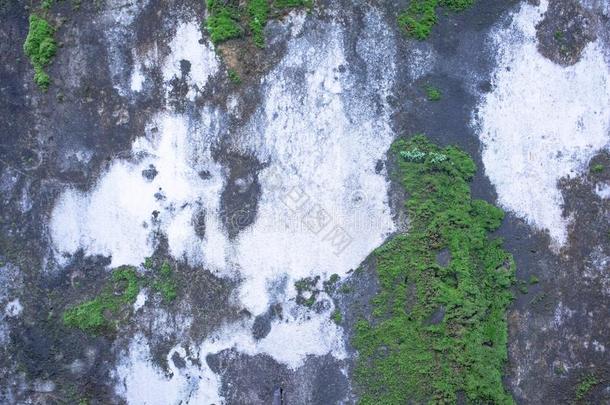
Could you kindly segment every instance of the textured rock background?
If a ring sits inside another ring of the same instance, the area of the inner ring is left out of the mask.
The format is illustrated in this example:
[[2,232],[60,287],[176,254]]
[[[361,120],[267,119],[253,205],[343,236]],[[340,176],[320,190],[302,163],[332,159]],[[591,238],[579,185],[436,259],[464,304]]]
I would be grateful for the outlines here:
[[[607,2],[554,0],[535,6],[527,2],[492,0],[478,3],[464,13],[442,15],[427,42],[408,40],[397,27],[396,16],[408,2],[360,1],[320,1],[311,13],[295,12],[267,26],[267,47],[259,51],[238,40],[222,45],[220,59],[199,24],[206,18],[202,1],[110,1],[53,4],[50,12],[60,47],[48,72],[54,81],[46,94],[32,82],[32,69],[22,47],[28,28],[29,3],[0,0],[0,352],[0,402],[7,403],[151,403],[197,403],[268,404],[279,394],[286,404],[354,403],[358,393],[350,378],[355,354],[348,344],[355,318],[370,311],[368,301],[377,289],[373,262],[364,258],[387,237],[408,227],[401,205],[406,198],[392,181],[387,149],[393,138],[422,131],[439,144],[456,144],[473,156],[480,169],[473,183],[474,196],[504,205],[510,213],[499,233],[517,262],[517,274],[528,289],[521,288],[509,313],[509,356],[505,381],[517,404],[572,403],[579,383],[590,374],[599,380],[584,399],[591,403],[610,403],[610,271],[610,200],[600,191],[608,186],[610,163],[607,151],[610,98],[601,85],[590,90],[586,78],[597,77],[602,85],[608,74],[609,7]],[[116,332],[93,337],[62,325],[62,310],[100,292],[111,267],[151,256],[172,261],[180,291],[178,299],[166,304],[148,288],[133,315],[126,315]],[[285,195],[298,186],[350,230],[353,241],[346,253],[335,255],[324,239],[287,221]],[[334,272],[343,276],[335,292],[321,292],[312,309],[296,305],[293,283],[301,277],[321,275],[319,286]],[[578,138],[548,136],[542,123],[562,119]],[[508,104],[509,118],[500,127],[491,107],[495,98]],[[522,181],[529,205],[514,204],[512,183]],[[440,102],[428,102],[424,89],[429,83],[443,91]],[[538,116],[523,109],[519,98],[530,97],[541,106]],[[285,193],[274,193],[273,175],[279,167]],[[561,78],[583,84],[578,90],[561,92]],[[329,319],[335,307],[344,313],[340,327]],[[343,217],[354,212],[370,222],[354,224]],[[229,81],[227,67],[238,70],[242,84]],[[585,125],[592,110],[597,111],[595,133]],[[532,209],[557,215],[547,222]],[[589,169],[597,162],[607,168],[598,174]],[[76,232],[65,225],[67,217],[75,218]],[[504,162],[516,172],[498,170],[497,162]],[[486,160],[485,154],[500,144],[499,153]],[[513,27],[514,20],[524,24],[524,33]],[[496,142],[504,133],[511,143]]]

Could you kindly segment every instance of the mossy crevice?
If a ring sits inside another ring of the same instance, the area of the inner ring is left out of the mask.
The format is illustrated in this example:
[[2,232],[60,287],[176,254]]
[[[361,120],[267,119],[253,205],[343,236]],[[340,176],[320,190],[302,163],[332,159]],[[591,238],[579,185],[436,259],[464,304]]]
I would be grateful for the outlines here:
[[124,266],[116,269],[112,272],[111,281],[107,284],[99,295],[92,299],[70,308],[65,311],[63,317],[64,324],[71,327],[78,328],[86,332],[96,334],[112,330],[115,326],[112,320],[118,313],[126,307],[133,304],[140,290],[141,279],[137,274],[135,268],[130,266]]
[[254,45],[262,49],[265,45],[264,28],[270,18],[276,18],[282,15],[288,10],[295,8],[305,7],[309,9],[313,6],[313,0],[249,0],[245,2],[213,0],[206,0],[208,15],[205,26],[213,43],[218,44],[233,39],[245,37],[251,38]]
[[411,0],[406,10],[401,13],[398,18],[398,22],[408,35],[419,40],[425,40],[430,35],[432,28],[437,23],[437,9],[442,8],[456,12],[464,10],[473,5],[474,0]]
[[[468,402],[506,404],[514,402],[502,385],[502,372],[507,356],[507,331],[506,310],[512,299],[515,266],[511,255],[502,249],[502,240],[488,236],[501,225],[503,211],[483,201],[471,199],[469,183],[477,168],[470,157],[455,147],[440,148],[430,143],[424,136],[418,135],[408,140],[399,140],[393,146],[399,178],[410,196],[405,204],[411,221],[408,234],[397,236],[375,251],[380,289],[373,302],[373,319],[357,321],[353,343],[359,354],[355,371],[356,380],[361,390],[361,404],[425,402],[436,403],[455,403],[459,393],[463,393]],[[438,264],[436,256],[443,248],[451,252],[451,261],[445,266]]]
[[45,71],[45,67],[50,64],[57,51],[57,45],[54,38],[55,28],[43,17],[36,14],[31,14],[29,18],[29,31],[23,46],[25,54],[29,57],[30,61],[34,68],[34,81],[43,91],[47,90],[51,82],[49,75]]
[[154,276],[154,280],[152,282],[152,289],[155,291],[160,293],[164,301],[168,303],[174,301],[177,297],[177,287],[175,279],[173,270],[170,264],[166,260],[159,268]]

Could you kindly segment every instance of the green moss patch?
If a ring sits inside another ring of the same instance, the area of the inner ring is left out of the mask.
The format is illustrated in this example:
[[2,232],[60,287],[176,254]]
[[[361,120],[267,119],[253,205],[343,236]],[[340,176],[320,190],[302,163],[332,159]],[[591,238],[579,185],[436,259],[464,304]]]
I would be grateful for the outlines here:
[[237,85],[241,84],[241,78],[237,72],[237,71],[233,69],[229,69],[228,72],[228,76],[230,81],[235,84]]
[[241,37],[244,31],[240,25],[240,12],[237,6],[234,6],[229,3],[219,0],[207,0],[207,6],[209,15],[206,22],[207,28],[212,42],[216,44],[231,39]]
[[208,16],[205,24],[213,43],[217,44],[232,39],[243,37],[251,37],[254,44],[262,49],[265,45],[264,29],[269,19],[279,17],[288,9],[303,7],[312,8],[313,0],[249,0],[245,2],[236,2],[216,0],[207,0]]
[[266,0],[250,0],[247,5],[249,16],[249,25],[254,44],[259,47],[264,47],[265,43],[264,33],[263,31],[268,19],[270,8],[269,2]]
[[430,101],[440,101],[442,97],[442,95],[441,91],[437,88],[433,86],[429,85],[428,84],[425,88],[427,99]]
[[35,73],[34,78],[35,83],[43,90],[47,90],[51,82],[50,78],[44,70],[45,67],[50,64],[57,51],[57,45],[54,39],[54,34],[55,30],[47,20],[33,13],[29,18],[29,30],[24,45],[24,51],[29,58],[34,68]]
[[[471,403],[509,404],[514,402],[502,385],[503,368],[507,358],[507,333],[506,310],[512,299],[511,287],[514,281],[515,266],[511,255],[502,248],[502,240],[488,236],[501,225],[503,211],[483,201],[471,199],[469,183],[476,169],[473,159],[455,147],[440,148],[430,143],[424,136],[418,135],[407,141],[399,140],[391,147],[398,160],[398,175],[410,197],[406,203],[410,222],[409,234],[397,236],[375,251],[380,290],[374,299],[372,320],[357,321],[353,345],[359,352],[355,373],[356,382],[361,390],[361,404],[455,403],[460,392]],[[443,267],[437,262],[436,254],[446,248],[451,254],[450,263]]]
[[605,168],[603,164],[599,164],[599,163],[597,164],[593,164],[595,165],[591,166],[591,172],[597,174],[601,173],[603,172]]
[[154,276],[154,280],[152,283],[152,289],[155,291],[160,293],[162,297],[165,302],[171,302],[177,298],[177,288],[176,283],[174,277],[174,273],[169,263],[166,260],[159,268]]
[[99,333],[113,329],[112,318],[121,310],[125,307],[133,304],[140,290],[140,281],[134,267],[124,266],[113,271],[111,281],[98,296],[91,300],[70,308],[64,312],[63,319],[64,323],[68,326],[78,328],[86,332],[93,333]]
[[576,387],[575,392],[575,399],[579,401],[585,399],[593,388],[601,382],[595,375],[587,375],[582,379]]
[[141,267],[147,271],[141,277],[133,266],[123,266],[114,270],[110,280],[96,297],[90,300],[69,308],[63,313],[63,321],[65,325],[83,330],[88,333],[97,334],[114,330],[117,324],[120,313],[130,311],[142,287],[147,286],[154,292],[160,294],[165,303],[170,303],[178,297],[178,288],[174,271],[169,262],[165,261],[156,268],[152,258],[146,258]]
[[408,35],[419,40],[424,40],[430,35],[432,28],[437,23],[437,9],[442,8],[457,12],[472,6],[475,0],[411,0],[407,9],[400,14],[398,18],[398,22]]

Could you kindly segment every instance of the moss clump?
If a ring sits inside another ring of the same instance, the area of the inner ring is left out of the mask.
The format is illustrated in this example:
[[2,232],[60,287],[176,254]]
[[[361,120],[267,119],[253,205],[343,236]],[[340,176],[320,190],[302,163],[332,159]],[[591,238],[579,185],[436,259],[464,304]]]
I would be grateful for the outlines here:
[[241,84],[241,78],[237,72],[237,71],[233,69],[229,69],[228,72],[228,76],[230,81],[235,84],[237,85]]
[[441,91],[437,88],[433,86],[429,85],[428,84],[425,88],[427,99],[430,101],[440,101],[442,97],[442,95]]
[[591,168],[591,172],[597,174],[602,173],[604,170],[604,166],[605,165],[597,163],[599,164],[594,164]]
[[592,388],[601,382],[595,375],[586,375],[580,382],[576,387],[575,396],[576,400],[582,400],[588,395]]
[[50,78],[43,68],[50,64],[52,59],[56,53],[57,46],[53,36],[55,31],[53,27],[43,18],[33,14],[29,18],[29,30],[24,45],[24,51],[29,58],[34,68],[35,73],[34,78],[35,83],[43,90],[47,90],[50,84]]
[[338,274],[334,273],[329,278],[329,279],[324,281],[323,284],[323,288],[326,293],[331,294],[336,288],[336,286],[340,279],[340,277]]
[[340,311],[338,310],[336,310],[332,313],[331,318],[338,326],[342,321],[342,315]]
[[264,28],[268,20],[270,8],[267,0],[250,0],[247,5],[249,17],[249,25],[254,44],[262,49],[265,45]]
[[207,29],[210,35],[211,41],[216,44],[230,39],[242,37],[243,31],[239,23],[240,15],[238,8],[231,5],[226,2],[219,0],[207,0],[207,6],[209,15],[206,22]]
[[[513,297],[510,288],[514,281],[514,262],[511,255],[502,249],[502,240],[489,237],[489,233],[499,227],[503,218],[503,211],[483,201],[471,199],[469,183],[477,168],[471,158],[455,147],[439,148],[428,141],[424,136],[418,135],[407,141],[399,139],[392,148],[398,159],[398,175],[410,196],[406,204],[411,226],[408,234],[397,236],[375,251],[380,290],[373,302],[373,321],[357,321],[353,343],[359,354],[355,373],[356,381],[361,388],[361,404],[444,403],[456,403],[458,392],[463,392],[470,403],[510,404],[514,402],[502,385],[502,372],[507,356],[507,326],[505,312]],[[435,255],[442,249],[449,249],[452,259],[448,267],[439,266]],[[415,160],[400,156],[419,156]]]
[[273,0],[273,5],[276,9],[281,10],[292,8],[305,7],[311,9],[313,6],[313,0]]
[[133,267],[125,266],[113,271],[111,281],[97,297],[74,307],[70,308],[64,312],[63,319],[64,323],[68,326],[78,328],[89,333],[98,333],[112,329],[112,324],[109,318],[118,312],[125,306],[133,304],[140,289],[139,279]]
[[399,15],[398,20],[399,24],[406,32],[410,36],[419,40],[424,40],[430,35],[432,27],[437,23],[437,8],[442,7],[457,12],[465,9],[471,6],[475,0],[411,0],[406,10]]
[[239,38],[244,36],[252,37],[253,44],[262,49],[265,45],[264,29],[269,19],[279,16],[288,9],[302,7],[306,7],[310,9],[313,5],[313,0],[248,0],[244,2],[236,2],[216,0],[207,0],[208,16],[206,23],[206,27],[210,35],[212,42],[216,44],[232,39]]
[[303,305],[310,308],[315,304],[320,291],[317,287],[318,283],[320,279],[320,275],[315,277],[308,277],[297,280],[294,285],[297,292],[296,303],[299,305]]
[[153,290],[160,293],[162,297],[165,302],[171,302],[177,298],[177,289],[173,271],[170,264],[165,260],[157,272],[156,279],[152,285]]

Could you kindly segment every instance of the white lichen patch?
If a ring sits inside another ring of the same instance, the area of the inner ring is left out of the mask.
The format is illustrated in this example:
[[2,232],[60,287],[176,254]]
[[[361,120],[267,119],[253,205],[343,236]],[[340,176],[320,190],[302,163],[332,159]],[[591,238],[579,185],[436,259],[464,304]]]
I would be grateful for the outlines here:
[[[284,275],[288,276],[286,299],[295,296],[294,281],[304,277],[337,273],[342,276],[359,264],[394,229],[387,200],[387,184],[382,173],[375,173],[375,165],[384,155],[393,139],[387,106],[380,112],[375,109],[373,98],[376,94],[385,102],[385,95],[391,87],[394,75],[392,46],[378,46],[379,40],[388,34],[376,13],[367,16],[368,34],[362,37],[358,49],[363,60],[367,61],[370,93],[362,92],[349,72],[341,72],[346,62],[343,47],[343,30],[338,26],[330,24],[323,27],[324,36],[315,47],[310,45],[312,39],[305,36],[292,40],[286,58],[264,79],[264,106],[239,141],[270,164],[260,175],[262,194],[255,223],[241,234],[237,242],[236,255],[244,281],[240,297],[245,306],[254,314],[260,314],[268,308],[268,296],[260,293],[272,289],[273,281]],[[300,68],[306,72],[301,80],[290,80],[290,72]],[[389,37],[380,42],[391,44],[393,40]]]
[[[89,194],[73,189],[67,190],[58,200],[54,209],[50,225],[53,241],[58,251],[72,253],[82,248],[89,254],[100,254],[112,257],[112,265],[138,265],[154,251],[154,230],[165,230],[172,253],[179,258],[185,254],[193,260],[200,261],[207,242],[196,237],[191,221],[198,209],[207,209],[210,213],[218,209],[218,199],[223,183],[218,166],[212,161],[209,151],[200,150],[200,143],[206,138],[193,140],[190,134],[200,132],[205,133],[207,129],[200,126],[192,127],[184,117],[163,113],[152,122],[146,136],[137,139],[133,146],[133,153],[140,158],[136,160],[116,160],[99,180],[95,188]],[[200,170],[206,170],[217,175],[204,181],[198,174]],[[214,222],[207,224],[211,242],[215,243]],[[151,179],[145,177],[142,171],[154,169],[158,173]],[[211,260],[223,250],[209,249]],[[219,233],[220,225],[216,224]]]
[[483,146],[482,158],[487,175],[496,188],[499,203],[505,208],[514,212],[538,229],[548,231],[555,247],[562,247],[568,240],[567,228],[569,220],[562,215],[563,198],[557,182],[562,178],[578,176],[585,170],[590,159],[609,143],[610,101],[610,72],[602,48],[595,43],[587,45],[579,62],[564,68],[538,54],[535,27],[549,3],[543,0],[538,8],[525,2],[515,14],[511,24],[494,32],[491,43],[498,53],[497,67],[493,81],[493,91],[484,97],[475,119],[478,134]]
[[20,316],[23,310],[23,307],[20,302],[19,299],[14,299],[6,304],[5,309],[5,315],[12,318]]
[[218,72],[219,66],[219,61],[212,47],[205,44],[200,43],[202,36],[199,22],[193,21],[192,22],[180,23],[176,29],[176,33],[169,45],[171,51],[164,63],[162,71],[164,81],[168,82],[174,78],[182,78],[182,65],[186,60],[189,71],[187,75],[189,85],[189,92],[187,96],[190,100],[194,99],[197,90],[202,90],[210,76]]
[[[117,387],[117,393],[125,398],[128,403],[133,404],[159,405],[178,404],[222,404],[221,399],[218,395],[218,377],[210,371],[206,376],[198,366],[188,359],[185,360],[185,367],[178,368],[171,358],[176,352],[185,357],[185,350],[180,347],[172,348],[167,357],[167,362],[169,369],[169,375],[153,364],[149,348],[149,343],[143,335],[135,335],[128,349],[128,355],[123,358],[115,373],[115,377],[120,381]],[[206,365],[204,369],[209,370]]]

